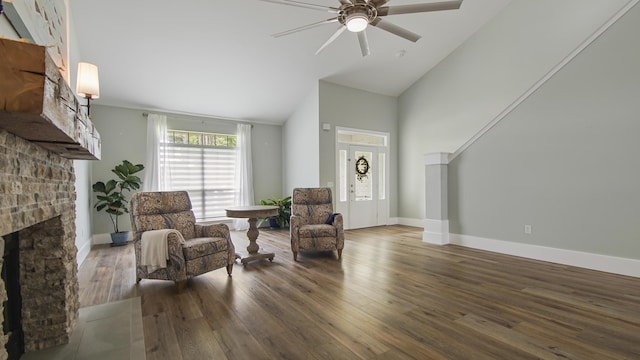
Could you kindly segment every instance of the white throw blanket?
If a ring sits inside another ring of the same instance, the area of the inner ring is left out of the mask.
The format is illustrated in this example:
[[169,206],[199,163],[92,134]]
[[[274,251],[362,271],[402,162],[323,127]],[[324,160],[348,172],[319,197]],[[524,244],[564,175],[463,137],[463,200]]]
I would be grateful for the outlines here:
[[143,232],[141,238],[141,265],[147,266],[148,274],[161,268],[166,268],[166,264],[169,257],[168,250],[168,243],[167,238],[170,233],[177,233],[180,237],[182,236],[180,232],[174,229],[162,229],[158,230],[154,230]]

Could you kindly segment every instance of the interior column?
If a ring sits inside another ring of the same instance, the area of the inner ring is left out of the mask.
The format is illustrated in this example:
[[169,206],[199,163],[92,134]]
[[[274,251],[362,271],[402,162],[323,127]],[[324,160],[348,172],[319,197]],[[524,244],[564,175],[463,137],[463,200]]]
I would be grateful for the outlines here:
[[423,241],[433,244],[442,245],[449,243],[448,199],[447,182],[448,173],[449,153],[429,153],[424,155],[425,173],[425,198],[426,216],[424,223]]

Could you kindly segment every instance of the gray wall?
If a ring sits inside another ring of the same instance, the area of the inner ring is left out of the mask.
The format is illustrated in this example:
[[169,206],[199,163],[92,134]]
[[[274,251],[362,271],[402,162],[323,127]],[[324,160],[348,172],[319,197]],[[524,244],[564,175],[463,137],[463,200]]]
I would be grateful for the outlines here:
[[253,171],[254,197],[257,205],[260,199],[267,199],[274,195],[280,197],[284,197],[281,195],[283,180],[283,171],[282,154],[283,150],[282,133],[283,133],[282,126],[266,125],[255,124],[253,128],[252,133],[252,149]]
[[3,13],[0,17],[0,36],[10,39],[18,39],[18,36],[8,20],[5,14]]
[[[634,8],[512,112],[453,161],[449,167],[449,216],[451,232],[481,237],[636,259],[640,259],[640,229],[638,218],[640,211],[640,166],[639,156],[640,112],[640,48],[637,44],[637,35],[640,31],[640,5]],[[532,235],[523,234],[523,224],[532,224]]]
[[284,144],[282,157],[285,163],[284,174],[283,197],[291,195],[294,187],[317,187],[319,183],[319,104],[318,96],[319,92],[317,83],[316,83],[302,102],[283,126],[283,138]]
[[628,0],[593,1],[573,0],[513,0],[502,12],[400,96],[399,101],[399,170],[399,216],[404,218],[425,219],[424,186],[423,154],[433,152],[455,152],[531,87],[625,4]]
[[[143,111],[107,106],[103,106],[95,104],[92,108],[92,118],[102,137],[102,160],[93,163],[92,182],[103,181],[113,178],[111,170],[115,165],[126,159],[134,163],[144,163],[146,159],[146,119],[143,115]],[[254,186],[254,199],[257,203],[261,199],[280,193],[282,184],[281,145],[281,126],[255,124],[252,130],[252,151]],[[227,120],[181,115],[166,113],[170,127],[179,127],[196,131],[224,132],[235,133],[235,123]],[[103,212],[99,213],[92,209],[94,234],[103,234],[112,232],[112,226],[107,214]],[[130,230],[130,222],[129,217],[125,215],[120,218],[122,229]],[[95,194],[91,198],[95,203]]]
[[323,123],[331,124],[331,131],[320,131],[319,137],[320,141],[320,184],[325,187],[329,181],[336,184],[335,126],[390,133],[389,153],[390,177],[389,181],[390,191],[389,197],[390,217],[397,217],[397,176],[398,172],[397,149],[397,119],[398,105],[397,98],[373,93],[331,83],[320,80],[319,105],[320,118],[317,127],[321,127]]
[[[101,136],[102,148],[102,157],[100,161],[94,161],[92,168],[92,184],[98,181],[105,182],[115,177],[111,170],[124,159],[136,164],[145,162],[146,146],[146,120],[142,115],[142,111],[98,105],[97,100],[91,108],[91,117]],[[99,213],[94,209],[92,209],[93,234],[102,234],[114,232],[108,215],[103,210]],[[119,226],[121,231],[131,230],[129,217],[125,214],[119,217]],[[92,203],[95,203],[95,194],[92,193]]]

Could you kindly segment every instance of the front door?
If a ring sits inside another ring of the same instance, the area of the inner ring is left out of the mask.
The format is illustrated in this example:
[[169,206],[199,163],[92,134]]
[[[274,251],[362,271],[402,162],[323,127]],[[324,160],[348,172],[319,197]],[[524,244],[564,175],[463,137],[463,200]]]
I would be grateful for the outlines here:
[[336,185],[334,195],[336,212],[343,213],[344,229],[352,229],[370,227],[389,224],[389,199],[388,195],[389,169],[389,149],[388,140],[389,134],[370,131],[353,129],[337,128],[336,135]]
[[349,228],[353,229],[376,226],[378,225],[378,195],[379,177],[380,169],[378,169],[378,149],[374,147],[349,145],[348,175],[349,191]]

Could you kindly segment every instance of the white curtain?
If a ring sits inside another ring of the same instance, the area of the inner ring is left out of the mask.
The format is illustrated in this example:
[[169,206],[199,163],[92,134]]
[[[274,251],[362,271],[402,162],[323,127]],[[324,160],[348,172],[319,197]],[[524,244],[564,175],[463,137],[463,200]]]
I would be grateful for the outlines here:
[[[235,184],[237,190],[235,200],[235,206],[253,205],[254,197],[253,186],[251,148],[251,125],[247,124],[237,124],[237,145],[238,149],[236,161]],[[247,219],[233,219],[233,226],[235,230],[245,230],[249,227]]]
[[166,155],[167,131],[167,119],[166,115],[153,114],[149,114],[147,118],[147,141],[145,171],[143,186],[143,191],[161,191],[170,190],[170,168],[168,159]]

